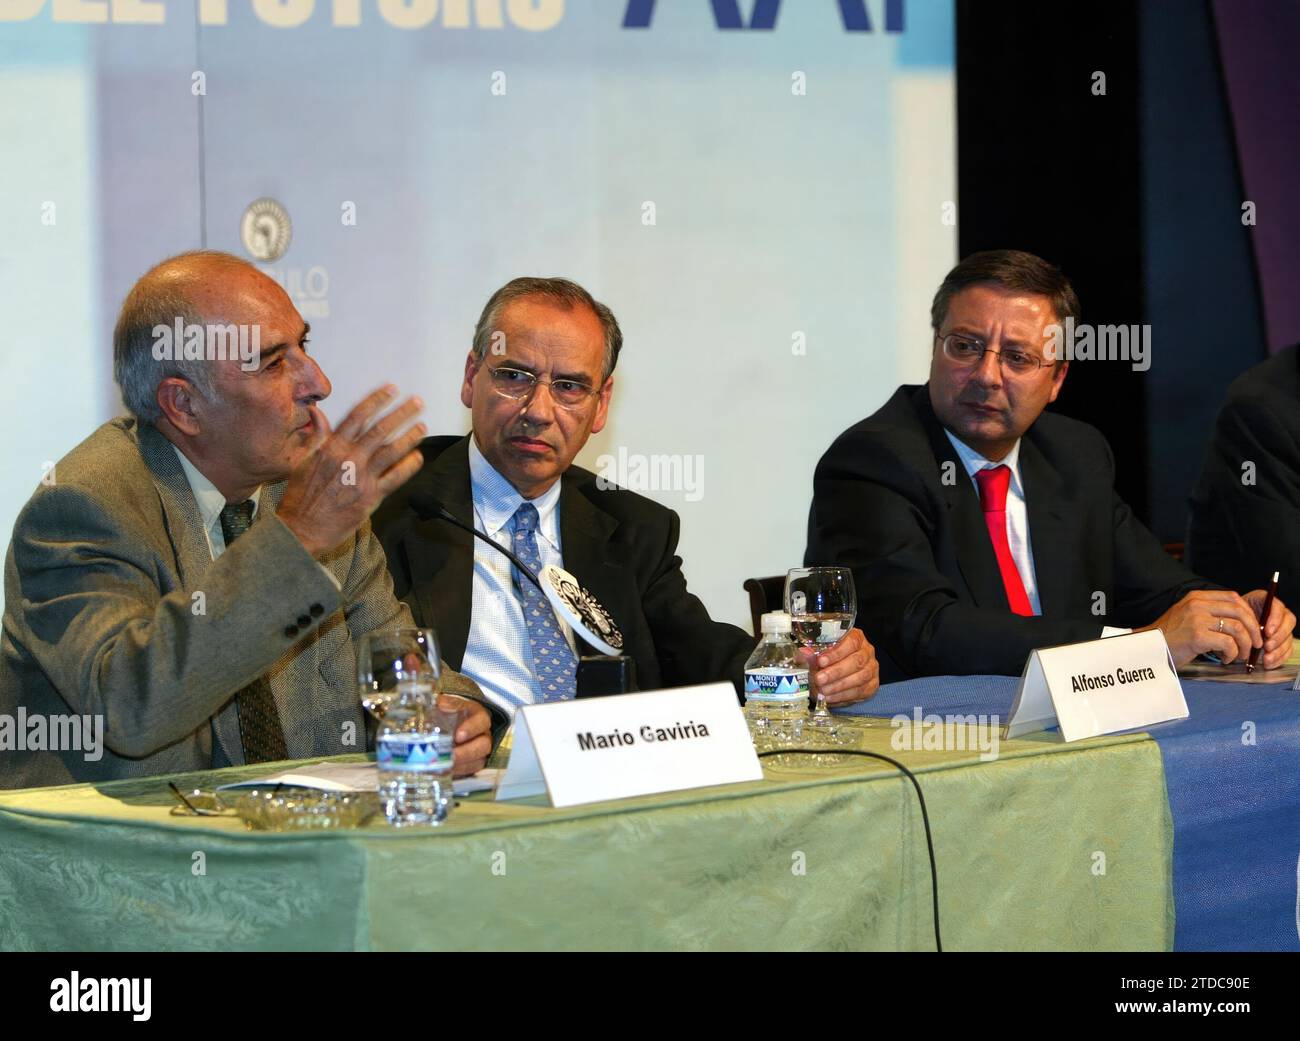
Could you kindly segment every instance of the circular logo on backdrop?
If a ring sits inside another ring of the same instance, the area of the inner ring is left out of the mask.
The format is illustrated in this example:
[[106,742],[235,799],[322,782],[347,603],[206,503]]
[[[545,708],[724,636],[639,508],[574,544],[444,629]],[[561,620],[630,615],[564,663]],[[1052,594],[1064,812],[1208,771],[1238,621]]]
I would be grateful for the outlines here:
[[275,261],[284,255],[288,248],[292,237],[292,227],[286,209],[274,199],[264,198],[255,201],[246,209],[241,222],[241,239],[246,250],[255,258],[264,262]]

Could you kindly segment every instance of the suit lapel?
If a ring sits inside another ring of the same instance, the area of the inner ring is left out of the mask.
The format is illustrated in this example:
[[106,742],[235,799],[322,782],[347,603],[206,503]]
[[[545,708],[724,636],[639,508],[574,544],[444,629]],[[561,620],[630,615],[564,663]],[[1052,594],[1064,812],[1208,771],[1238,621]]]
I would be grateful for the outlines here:
[[[402,538],[402,546],[411,572],[412,592],[416,600],[418,620],[435,628],[444,660],[456,670],[461,668],[467,643],[471,619],[474,548],[472,535],[443,520],[417,520]],[[470,526],[474,525],[467,436],[441,453],[417,481],[438,498],[451,514]]]
[[202,524],[197,503],[173,445],[150,424],[143,424],[137,429],[142,456],[151,472],[161,501],[167,532],[175,553],[180,583],[183,588],[193,588],[212,563],[211,551]]
[[[939,488],[946,505],[951,525],[957,561],[972,598],[978,607],[997,608],[1010,612],[1010,607],[977,493],[970,477],[930,407],[928,385],[921,386],[913,400],[928,434],[939,468]],[[952,472],[952,481],[946,480],[946,472]]]
[[[1070,587],[1068,569],[1076,562],[1069,551],[1072,522],[1064,506],[1065,497],[1059,474],[1054,470],[1027,434],[1021,441],[1020,468],[1028,516],[1030,544],[1034,563],[1034,572],[1042,616],[1060,617],[1068,613],[1067,593]],[[1074,614],[1078,613],[1082,606],[1076,604]]]
[[[180,462],[177,449],[150,424],[142,424],[137,428],[142,456],[151,472],[160,498],[167,532],[176,557],[179,585],[184,589],[193,589],[201,585],[202,576],[212,564],[211,551],[198,509],[198,505]],[[242,763],[243,756],[235,701],[233,697],[214,718],[214,728],[228,762]]]

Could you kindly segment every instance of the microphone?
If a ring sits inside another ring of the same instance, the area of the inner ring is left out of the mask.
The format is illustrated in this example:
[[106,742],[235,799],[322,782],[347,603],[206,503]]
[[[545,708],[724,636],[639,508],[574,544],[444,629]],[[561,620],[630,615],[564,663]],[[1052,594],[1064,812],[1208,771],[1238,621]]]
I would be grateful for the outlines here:
[[442,519],[478,538],[491,547],[508,558],[521,574],[545,594],[546,591],[537,575],[512,552],[494,541],[471,525],[462,521],[445,508],[441,502],[428,492],[420,491],[411,495],[409,501],[413,509],[422,520]]
[[570,625],[576,634],[601,653],[611,657],[619,657],[623,654],[624,638],[613,619],[592,594],[580,585],[573,575],[553,564],[546,565],[536,574],[513,553],[453,514],[432,493],[422,490],[410,495],[409,504],[421,520],[443,520],[462,530],[466,531],[509,559],[522,575],[538,587],[557,615]]

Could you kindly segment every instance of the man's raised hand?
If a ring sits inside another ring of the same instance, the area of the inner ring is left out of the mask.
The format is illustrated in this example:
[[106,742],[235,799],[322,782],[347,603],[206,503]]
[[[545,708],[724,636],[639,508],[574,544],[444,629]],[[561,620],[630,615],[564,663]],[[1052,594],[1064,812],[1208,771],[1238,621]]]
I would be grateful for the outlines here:
[[427,430],[421,422],[405,427],[424,407],[419,398],[413,396],[379,419],[382,410],[397,396],[397,388],[389,385],[372,392],[346,416],[333,432],[325,416],[314,404],[311,409],[317,445],[291,475],[276,515],[289,527],[313,556],[320,556],[351,536],[385,497],[417,473],[423,460],[416,447]]

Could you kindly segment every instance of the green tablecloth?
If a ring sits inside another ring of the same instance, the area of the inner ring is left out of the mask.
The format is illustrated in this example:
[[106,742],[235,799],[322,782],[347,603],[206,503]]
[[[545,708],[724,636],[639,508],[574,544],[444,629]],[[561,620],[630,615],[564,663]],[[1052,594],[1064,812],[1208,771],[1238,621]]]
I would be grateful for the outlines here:
[[[85,950],[386,949],[658,950],[933,949],[930,880],[921,816],[910,784],[885,764],[859,759],[844,767],[770,766],[758,782],[555,810],[532,801],[496,804],[487,796],[463,800],[446,826],[419,834],[378,827],[322,834],[253,833],[233,819],[172,818],[165,778],[0,793],[0,948]],[[1158,747],[1142,735],[1102,738],[1067,746],[1044,737],[1003,743],[998,760],[982,764],[972,752],[893,752],[884,726],[862,746],[897,757],[918,774],[929,807],[938,861],[943,936],[947,950],[1167,949],[1172,945],[1171,825]],[[203,787],[269,772],[265,765],[176,778],[182,788]]]

